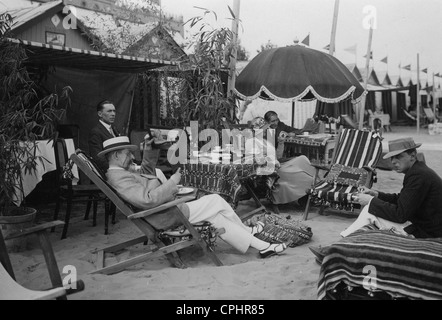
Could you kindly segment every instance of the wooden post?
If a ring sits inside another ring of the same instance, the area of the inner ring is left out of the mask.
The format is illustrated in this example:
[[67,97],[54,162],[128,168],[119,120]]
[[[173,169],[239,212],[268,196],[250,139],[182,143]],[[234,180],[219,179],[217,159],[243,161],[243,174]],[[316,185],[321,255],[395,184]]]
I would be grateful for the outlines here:
[[232,55],[229,68],[228,90],[227,94],[229,97],[233,95],[233,90],[235,86],[236,74],[236,65],[238,45],[238,30],[240,10],[240,0],[234,0],[234,6],[233,8],[234,18],[232,22],[232,30],[233,36],[232,41],[234,46],[233,47]]
[[337,24],[339,8],[339,0],[335,0],[334,13],[332,27],[331,37],[329,49],[329,53],[330,55],[334,55],[335,51],[335,40],[336,36]]
[[[369,65],[371,57],[371,48],[373,32],[373,28],[372,23],[371,23],[369,31],[369,38],[368,42],[366,58],[365,73],[364,85],[364,89],[367,90],[368,81],[369,75]],[[364,117],[366,99],[366,95],[364,95],[361,101],[362,107],[361,105],[361,110],[359,116],[359,122],[358,126],[359,130],[362,130]]]
[[419,67],[420,69],[419,62],[419,54],[417,54],[417,76],[416,95],[417,95],[416,100],[417,98],[416,105],[417,123],[417,132],[419,135],[420,129],[420,88],[420,82]]
[[435,82],[435,78],[434,71],[432,75],[432,79],[433,87],[432,85],[433,101],[433,105],[434,121],[435,125],[437,122],[437,117],[438,115],[436,113],[436,97]]

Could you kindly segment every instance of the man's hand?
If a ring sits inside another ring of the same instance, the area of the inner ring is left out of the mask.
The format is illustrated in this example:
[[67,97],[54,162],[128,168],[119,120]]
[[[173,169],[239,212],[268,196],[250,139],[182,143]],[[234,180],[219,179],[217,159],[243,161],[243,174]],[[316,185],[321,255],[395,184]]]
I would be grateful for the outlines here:
[[181,173],[181,168],[178,168],[176,172],[172,175],[170,179],[176,183],[178,185],[180,183],[182,174]]
[[371,200],[373,197],[374,196],[370,196],[372,195],[361,193],[356,194],[356,195],[354,199],[355,201],[363,206],[368,205]]
[[155,139],[148,134],[146,134],[144,138],[144,149],[147,150],[151,150],[152,148],[152,144],[154,140]]
[[364,186],[362,186],[358,187],[358,189],[359,193],[363,194],[367,194],[374,197],[378,197],[379,192],[370,189]]

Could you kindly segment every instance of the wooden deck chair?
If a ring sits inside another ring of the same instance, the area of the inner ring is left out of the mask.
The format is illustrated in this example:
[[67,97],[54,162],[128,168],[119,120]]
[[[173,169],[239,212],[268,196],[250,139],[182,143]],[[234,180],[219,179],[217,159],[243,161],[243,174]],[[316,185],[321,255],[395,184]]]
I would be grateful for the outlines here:
[[[63,225],[63,221],[54,221],[39,225],[22,230],[16,233],[11,233],[4,239],[1,230],[0,234],[0,300],[48,300],[50,299],[65,300],[67,295],[84,290],[84,284],[82,280],[78,280],[74,283],[69,284],[69,288],[64,287],[51,244],[46,230],[56,226]],[[20,237],[29,236],[33,234],[37,234],[38,238],[47,266],[53,288],[48,290],[32,290],[24,287],[17,282],[13,270],[5,242],[5,240],[14,239]]]
[[[95,251],[99,256],[97,269],[90,273],[112,274],[161,255],[165,255],[175,267],[182,268],[186,267],[179,257],[177,251],[193,245],[199,246],[203,251],[217,266],[221,266],[222,263],[214,252],[214,240],[218,234],[222,233],[225,230],[213,230],[212,226],[208,224],[194,226],[188,220],[178,209],[179,217],[183,224],[184,229],[180,230],[169,230],[163,231],[154,229],[144,218],[152,214],[160,212],[175,206],[195,199],[195,196],[186,196],[161,205],[155,208],[138,212],[132,209],[132,207],[123,200],[105,180],[91,159],[81,150],[77,150],[76,154],[71,155],[72,160],[101,190],[114,204],[144,235],[135,239]],[[112,265],[105,265],[105,253],[113,253],[134,245],[141,243],[147,244],[148,240],[152,243],[154,248],[146,253],[119,262]]]
[[434,114],[433,109],[429,108],[423,108],[427,122],[430,123],[435,123],[439,122],[440,119]]
[[[404,108],[402,108],[402,110],[408,119],[411,125],[416,125],[417,121],[417,116],[409,112]],[[424,113],[425,112],[421,112],[420,115],[420,125],[421,127],[425,127],[428,125],[427,122],[427,118]]]
[[307,220],[311,202],[313,201],[320,206],[319,214],[322,214],[327,206],[340,211],[352,211],[361,205],[352,202],[352,194],[356,192],[359,186],[371,187],[376,177],[376,173],[375,169],[382,153],[382,140],[378,132],[372,131],[364,131],[353,129],[346,129],[342,128],[340,132],[334,152],[330,168],[321,181],[317,182],[317,174],[315,176],[312,188],[307,190],[308,198],[303,220]]

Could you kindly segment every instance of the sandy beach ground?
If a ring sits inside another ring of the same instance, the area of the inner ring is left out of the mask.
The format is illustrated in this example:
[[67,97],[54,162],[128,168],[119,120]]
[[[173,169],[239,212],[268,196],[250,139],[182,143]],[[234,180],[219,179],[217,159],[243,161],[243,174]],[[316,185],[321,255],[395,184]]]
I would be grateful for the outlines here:
[[[110,234],[105,237],[103,229],[104,219],[101,213],[96,227],[92,227],[92,222],[83,220],[84,207],[77,206],[76,215],[72,218],[67,240],[60,240],[61,228],[50,235],[60,271],[66,266],[74,266],[78,277],[85,282],[85,291],[68,296],[70,300],[103,300],[112,299],[121,300],[130,299],[163,300],[167,299],[186,300],[317,300],[317,282],[320,269],[308,247],[312,245],[326,245],[339,239],[339,233],[354,221],[355,217],[335,215],[322,216],[317,213],[317,207],[312,209],[305,224],[311,227],[313,234],[311,242],[294,248],[287,249],[284,254],[266,259],[260,259],[256,250],[251,248],[243,256],[219,239],[217,243],[216,253],[225,266],[216,267],[211,261],[204,257],[198,248],[189,248],[182,251],[182,259],[189,267],[185,269],[172,268],[166,258],[159,258],[140,264],[114,275],[93,275],[87,274],[95,269],[94,264],[96,257],[92,250],[133,238],[141,234],[133,224],[125,219],[121,213],[117,213],[117,223],[110,226]],[[23,252],[10,254],[17,281],[27,288],[38,289],[50,287],[50,281],[41,251],[36,244],[36,239],[32,238],[30,248]],[[442,135],[429,135],[427,129],[421,129],[418,135],[415,127],[392,127],[392,132],[384,132],[384,150],[388,149],[388,140],[411,135],[416,141],[424,144],[418,151],[424,153],[427,164],[442,176]],[[372,188],[388,192],[398,192],[401,188],[403,175],[392,171],[378,170],[378,181]],[[301,219],[303,211],[292,204],[280,206],[281,215],[291,215],[292,219]],[[52,216],[53,204],[40,207],[39,217],[40,222]],[[253,207],[253,201],[243,201],[237,210],[240,215]],[[142,251],[142,245],[112,259],[124,258]],[[99,212],[103,213],[103,208],[99,207]]]

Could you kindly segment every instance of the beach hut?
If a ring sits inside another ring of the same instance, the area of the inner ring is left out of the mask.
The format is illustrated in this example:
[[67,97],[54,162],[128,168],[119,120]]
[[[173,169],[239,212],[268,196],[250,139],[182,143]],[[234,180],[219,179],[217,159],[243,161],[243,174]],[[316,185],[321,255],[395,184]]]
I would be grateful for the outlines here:
[[[145,54],[141,56],[132,56],[109,52],[110,44],[107,37],[101,37],[103,30],[107,27],[111,27],[111,23],[118,23],[117,19],[110,19],[111,15],[78,8],[71,12],[61,0],[44,3],[22,1],[25,7],[3,10],[13,17],[14,25],[12,29],[15,38],[10,40],[25,46],[28,56],[27,65],[38,69],[46,74],[41,84],[47,92],[57,92],[65,86],[70,86],[73,90],[71,97],[71,104],[67,110],[64,122],[78,124],[80,128],[80,134],[79,147],[88,151],[88,137],[89,131],[97,122],[96,107],[97,102],[104,99],[111,99],[117,107],[116,125],[120,132],[128,133],[138,74],[162,67],[174,65],[174,63],[159,56],[153,58]],[[153,85],[148,91],[152,101],[156,101],[158,88]],[[100,21],[101,29],[93,26],[87,16],[93,16],[96,22]],[[147,29],[145,25],[137,25],[138,30],[144,30],[144,34],[154,29],[154,25]],[[159,108],[158,104],[151,103],[151,108]],[[138,40],[142,37],[140,33],[134,33]],[[127,49],[123,43],[121,48]]]

